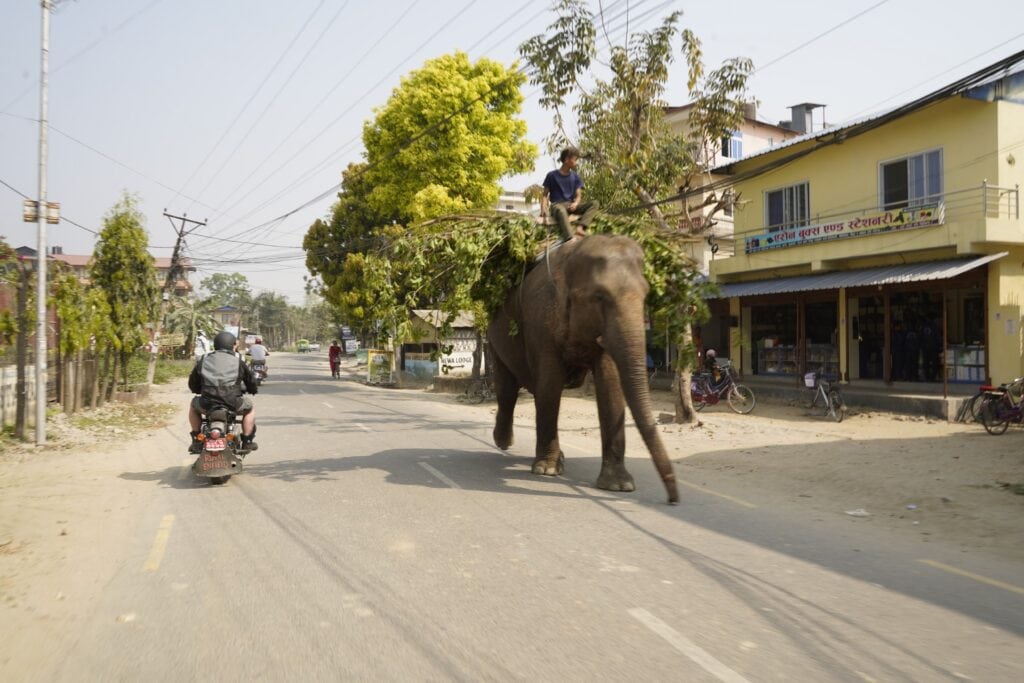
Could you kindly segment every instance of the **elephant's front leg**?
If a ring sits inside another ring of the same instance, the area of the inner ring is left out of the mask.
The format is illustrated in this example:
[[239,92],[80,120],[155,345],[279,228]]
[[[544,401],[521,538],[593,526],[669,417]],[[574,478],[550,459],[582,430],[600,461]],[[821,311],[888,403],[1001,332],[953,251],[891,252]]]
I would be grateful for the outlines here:
[[634,480],[624,466],[625,442],[625,408],[619,372],[612,358],[605,352],[595,366],[594,375],[602,443],[602,466],[596,485],[599,489],[630,492],[635,490]]
[[561,397],[565,381],[565,375],[562,367],[548,364],[537,369],[536,380],[535,402],[537,426],[537,437],[535,458],[532,468],[532,473],[553,476],[561,474],[564,470],[564,456],[560,448],[558,436],[558,420]]

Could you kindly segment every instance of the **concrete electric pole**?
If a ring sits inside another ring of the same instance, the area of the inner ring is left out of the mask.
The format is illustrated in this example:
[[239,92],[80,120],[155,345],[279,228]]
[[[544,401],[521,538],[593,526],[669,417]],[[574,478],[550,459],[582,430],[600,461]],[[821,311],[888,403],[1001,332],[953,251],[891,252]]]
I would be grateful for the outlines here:
[[[154,380],[156,362],[159,349],[159,339],[167,312],[171,295],[181,270],[181,253],[185,236],[196,229],[207,224],[206,221],[200,221],[189,219],[186,215],[178,216],[170,214],[165,209],[164,214],[174,227],[177,235],[162,293],[159,313],[154,325],[150,357],[147,369],[147,383],[152,384]],[[175,220],[181,221],[180,228],[175,224]],[[193,225],[192,229],[186,229],[189,224]]]

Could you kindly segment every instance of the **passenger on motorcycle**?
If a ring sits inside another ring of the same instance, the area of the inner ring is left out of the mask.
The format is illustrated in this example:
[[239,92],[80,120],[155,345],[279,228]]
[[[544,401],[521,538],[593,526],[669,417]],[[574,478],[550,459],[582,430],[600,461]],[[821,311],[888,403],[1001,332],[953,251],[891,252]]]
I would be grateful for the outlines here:
[[244,450],[256,450],[258,446],[254,440],[256,430],[254,406],[252,398],[257,392],[257,386],[250,368],[235,354],[236,338],[231,332],[221,331],[214,339],[214,351],[199,359],[193,369],[188,380],[189,389],[196,395],[191,402],[189,417],[192,441],[189,451],[195,454],[202,453],[202,443],[198,439],[203,414],[218,407],[226,408],[242,419],[242,446]]
[[263,363],[264,368],[263,371],[265,377],[268,373],[267,358],[270,355],[268,349],[264,346],[260,337],[255,338],[255,344],[249,347],[247,352],[251,357],[252,363]]

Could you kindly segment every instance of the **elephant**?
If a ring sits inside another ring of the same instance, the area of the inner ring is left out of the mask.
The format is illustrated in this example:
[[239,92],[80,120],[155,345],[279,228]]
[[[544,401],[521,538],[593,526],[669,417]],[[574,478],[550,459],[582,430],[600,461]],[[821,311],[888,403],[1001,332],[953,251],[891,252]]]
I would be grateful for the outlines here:
[[511,292],[488,326],[487,332],[498,408],[492,436],[497,447],[505,451],[513,444],[513,416],[520,388],[525,388],[535,396],[536,420],[536,445],[532,473],[553,476],[563,473],[564,459],[558,439],[558,416],[563,389],[581,386],[588,372],[593,372],[602,441],[602,466],[596,484],[599,489],[628,492],[636,489],[633,479],[625,467],[625,408],[627,404],[665,486],[670,504],[678,504],[678,489],[673,468],[655,425],[645,364],[646,356],[644,309],[649,286],[643,274],[643,251],[635,241],[626,236],[594,234],[570,240],[548,251]]

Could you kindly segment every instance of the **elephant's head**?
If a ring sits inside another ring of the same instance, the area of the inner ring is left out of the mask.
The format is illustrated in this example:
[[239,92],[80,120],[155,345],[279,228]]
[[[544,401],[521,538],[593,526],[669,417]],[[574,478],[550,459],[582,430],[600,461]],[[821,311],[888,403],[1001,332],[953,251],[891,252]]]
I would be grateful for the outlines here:
[[621,381],[623,395],[668,492],[670,503],[678,502],[677,487],[673,469],[659,435],[653,415],[646,367],[645,302],[649,287],[643,273],[643,251],[634,240],[623,236],[593,235],[580,240],[565,263],[565,281],[567,296],[565,316],[565,343],[568,352],[584,360],[596,359],[606,353],[613,359]]

